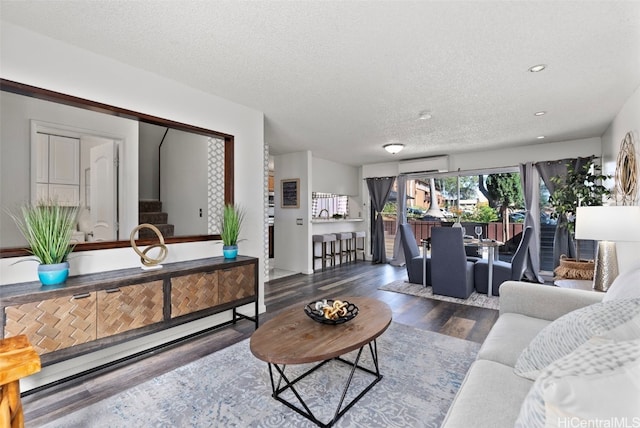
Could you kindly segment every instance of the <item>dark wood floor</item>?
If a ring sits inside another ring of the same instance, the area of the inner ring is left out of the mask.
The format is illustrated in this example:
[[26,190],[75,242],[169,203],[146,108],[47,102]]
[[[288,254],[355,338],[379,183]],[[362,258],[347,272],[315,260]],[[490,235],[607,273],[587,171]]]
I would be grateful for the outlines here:
[[[278,279],[265,284],[265,301],[267,312],[261,315],[261,322],[267,321],[283,309],[293,305],[302,306],[310,301],[321,298],[343,298],[347,296],[370,296],[385,302],[391,307],[394,321],[451,336],[482,343],[498,316],[498,311],[427,299],[381,290],[377,287],[398,279],[406,279],[406,269],[387,265],[373,265],[367,262],[358,262],[310,275],[300,274]],[[38,426],[134,386],[249,337],[253,330],[253,322],[241,321],[236,325],[213,332],[170,349],[155,353],[139,361],[102,373],[97,373],[22,397],[26,426]]]

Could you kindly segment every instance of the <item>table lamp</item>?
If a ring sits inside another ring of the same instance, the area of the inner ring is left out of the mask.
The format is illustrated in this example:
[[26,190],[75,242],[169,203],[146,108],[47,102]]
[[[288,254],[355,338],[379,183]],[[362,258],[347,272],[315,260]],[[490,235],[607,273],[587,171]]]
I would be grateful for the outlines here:
[[593,288],[600,291],[607,291],[611,284],[618,274],[618,268],[615,241],[640,241],[640,206],[585,206],[577,208],[575,230],[575,239],[597,240],[598,244],[595,265]]

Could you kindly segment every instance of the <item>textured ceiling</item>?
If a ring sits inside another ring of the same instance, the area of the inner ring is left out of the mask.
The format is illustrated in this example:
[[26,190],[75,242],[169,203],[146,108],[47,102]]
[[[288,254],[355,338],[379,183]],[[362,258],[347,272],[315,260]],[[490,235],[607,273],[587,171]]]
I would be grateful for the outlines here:
[[[309,149],[318,157],[354,165],[443,154],[600,136],[634,90],[640,85],[640,1],[585,2],[545,1],[466,2],[330,1],[245,2],[231,1],[1,1],[1,19],[259,110],[265,113],[265,139],[274,154]],[[381,146],[393,140],[407,145],[399,155],[388,155]],[[541,62],[549,66],[542,73],[530,73],[526,69]],[[419,112],[430,111],[431,120],[418,120]],[[532,114],[541,110],[549,112],[540,118]]]

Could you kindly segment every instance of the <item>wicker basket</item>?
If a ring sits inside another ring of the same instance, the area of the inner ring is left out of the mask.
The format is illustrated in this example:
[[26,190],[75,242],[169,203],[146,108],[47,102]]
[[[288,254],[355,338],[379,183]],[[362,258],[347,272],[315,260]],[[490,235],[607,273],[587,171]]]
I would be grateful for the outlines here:
[[568,258],[564,255],[561,255],[560,260],[560,265],[554,269],[555,279],[570,279],[593,280],[595,264],[594,260],[581,260],[577,261],[576,259]]

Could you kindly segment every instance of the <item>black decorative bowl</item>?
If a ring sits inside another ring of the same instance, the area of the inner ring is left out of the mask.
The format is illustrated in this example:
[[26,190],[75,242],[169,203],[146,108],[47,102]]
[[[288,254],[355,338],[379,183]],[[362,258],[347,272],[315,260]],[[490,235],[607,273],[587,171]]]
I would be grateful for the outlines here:
[[315,301],[305,305],[304,310],[309,317],[315,321],[325,324],[334,325],[344,323],[356,317],[358,313],[358,307],[354,304],[347,301],[343,301],[345,304],[346,314],[333,319],[326,318],[323,311],[320,306],[326,305],[332,307],[335,300],[326,299],[328,300]]

